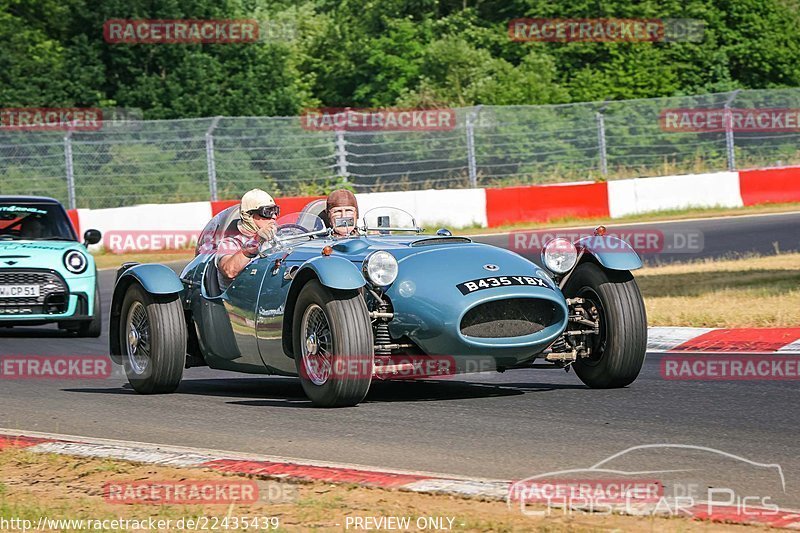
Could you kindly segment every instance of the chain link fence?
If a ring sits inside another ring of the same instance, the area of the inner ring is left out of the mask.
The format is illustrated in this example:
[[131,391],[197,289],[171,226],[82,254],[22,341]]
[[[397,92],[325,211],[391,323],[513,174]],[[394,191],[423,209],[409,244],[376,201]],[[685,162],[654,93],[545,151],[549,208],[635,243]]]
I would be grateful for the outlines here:
[[[255,185],[280,196],[321,194],[344,184],[359,192],[391,191],[433,188],[487,187],[682,174],[800,163],[800,124],[800,89],[776,89],[668,98],[542,106],[482,106],[454,109],[455,127],[444,131],[312,131],[303,127],[299,117],[220,117],[158,121],[120,121],[105,123],[99,131],[37,132],[0,128],[0,194],[46,195],[59,199],[71,208],[101,208],[138,204],[233,199]],[[742,110],[757,110],[782,118],[776,123],[749,123]],[[724,119],[714,127],[685,123],[686,118],[716,115]],[[666,115],[672,110],[682,110],[673,124]]]

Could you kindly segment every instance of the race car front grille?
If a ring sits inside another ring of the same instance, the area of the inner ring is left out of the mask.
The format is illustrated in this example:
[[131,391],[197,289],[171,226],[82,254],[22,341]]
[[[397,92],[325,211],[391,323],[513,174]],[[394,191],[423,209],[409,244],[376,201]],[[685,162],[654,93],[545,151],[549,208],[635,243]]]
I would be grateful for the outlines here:
[[0,298],[0,316],[35,314],[58,314],[66,312],[68,305],[68,291],[65,281],[55,272],[43,270],[4,270],[0,271],[0,285],[38,285],[40,293],[38,297],[22,297]]
[[486,338],[501,338],[525,336],[538,332],[558,321],[558,310],[555,304],[546,300],[527,298],[512,298],[514,299],[497,300],[478,305],[469,310],[462,319],[460,329],[462,334],[469,337]]

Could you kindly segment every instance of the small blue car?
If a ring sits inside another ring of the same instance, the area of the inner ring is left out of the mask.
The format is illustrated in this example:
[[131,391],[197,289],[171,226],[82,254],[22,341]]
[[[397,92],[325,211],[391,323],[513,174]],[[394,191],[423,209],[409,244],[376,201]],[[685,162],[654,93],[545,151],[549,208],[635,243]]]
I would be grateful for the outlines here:
[[140,393],[163,393],[177,390],[184,368],[198,366],[249,373],[297,376],[314,406],[353,406],[364,399],[374,379],[443,378],[455,374],[531,367],[573,369],[584,383],[593,388],[623,387],[635,381],[644,362],[647,332],[645,310],[639,289],[630,271],[643,265],[631,247],[599,228],[594,236],[573,242],[554,238],[542,252],[542,267],[509,250],[474,242],[444,229],[426,236],[409,213],[392,207],[372,209],[363,215],[356,235],[337,239],[321,217],[325,201],[316,201],[300,212],[278,219],[277,242],[263,245],[259,255],[222,291],[214,258],[220,240],[237,231],[238,205],[217,214],[202,231],[194,259],[178,274],[163,264],[126,264],[118,271],[110,315],[110,352],[114,361],[123,365],[132,387]]
[[59,202],[51,198],[15,196],[0,196],[0,327],[27,326],[55,323],[60,328],[74,333],[81,337],[99,337],[102,330],[101,308],[95,263],[86,246],[100,242],[101,234],[96,230],[86,230],[83,244],[79,241],[65,210]]

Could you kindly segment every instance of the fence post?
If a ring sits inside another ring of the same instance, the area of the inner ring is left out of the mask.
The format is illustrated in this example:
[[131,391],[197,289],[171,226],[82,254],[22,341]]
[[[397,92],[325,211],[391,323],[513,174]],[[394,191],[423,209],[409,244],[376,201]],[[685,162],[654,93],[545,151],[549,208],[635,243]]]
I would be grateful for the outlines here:
[[474,136],[474,122],[478,115],[483,105],[479,105],[467,115],[466,124],[467,146],[467,152],[469,179],[470,185],[473,188],[477,187],[477,170],[475,149]]
[[74,180],[74,168],[72,144],[72,129],[69,129],[64,138],[64,147],[67,185],[68,201],[69,209],[76,209],[75,181]]
[[207,131],[205,137],[206,147],[207,169],[208,173],[209,187],[211,201],[217,201],[218,199],[217,179],[215,157],[213,132],[221,118],[219,115],[213,118],[212,122]]
[[727,156],[728,168],[729,171],[735,171],[736,167],[734,145],[734,134],[732,120],[732,113],[730,109],[730,106],[737,96],[740,91],[738,88],[728,98],[724,106],[725,132]]
[[346,184],[349,174],[347,169],[348,165],[347,160],[346,141],[344,135],[344,129],[336,129],[336,156],[338,168],[337,174]]
[[600,159],[600,169],[603,176],[608,175],[607,153],[604,116],[605,110],[609,101],[605,101],[596,113],[596,117],[598,132],[598,147]]

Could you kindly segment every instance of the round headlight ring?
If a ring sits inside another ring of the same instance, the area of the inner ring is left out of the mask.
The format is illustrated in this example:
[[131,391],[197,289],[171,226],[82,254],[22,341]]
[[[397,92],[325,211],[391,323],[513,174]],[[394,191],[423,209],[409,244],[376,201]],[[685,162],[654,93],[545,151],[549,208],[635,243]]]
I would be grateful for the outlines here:
[[369,255],[364,262],[364,275],[372,284],[382,287],[388,286],[396,280],[398,273],[398,264],[396,258],[388,252],[384,251],[376,251]]
[[542,255],[544,264],[550,271],[560,275],[569,272],[576,264],[578,253],[574,244],[567,239],[561,238],[555,238],[547,243]]
[[63,261],[65,266],[68,271],[74,274],[80,274],[86,271],[88,266],[88,262],[84,254],[76,250],[72,250],[65,253]]

